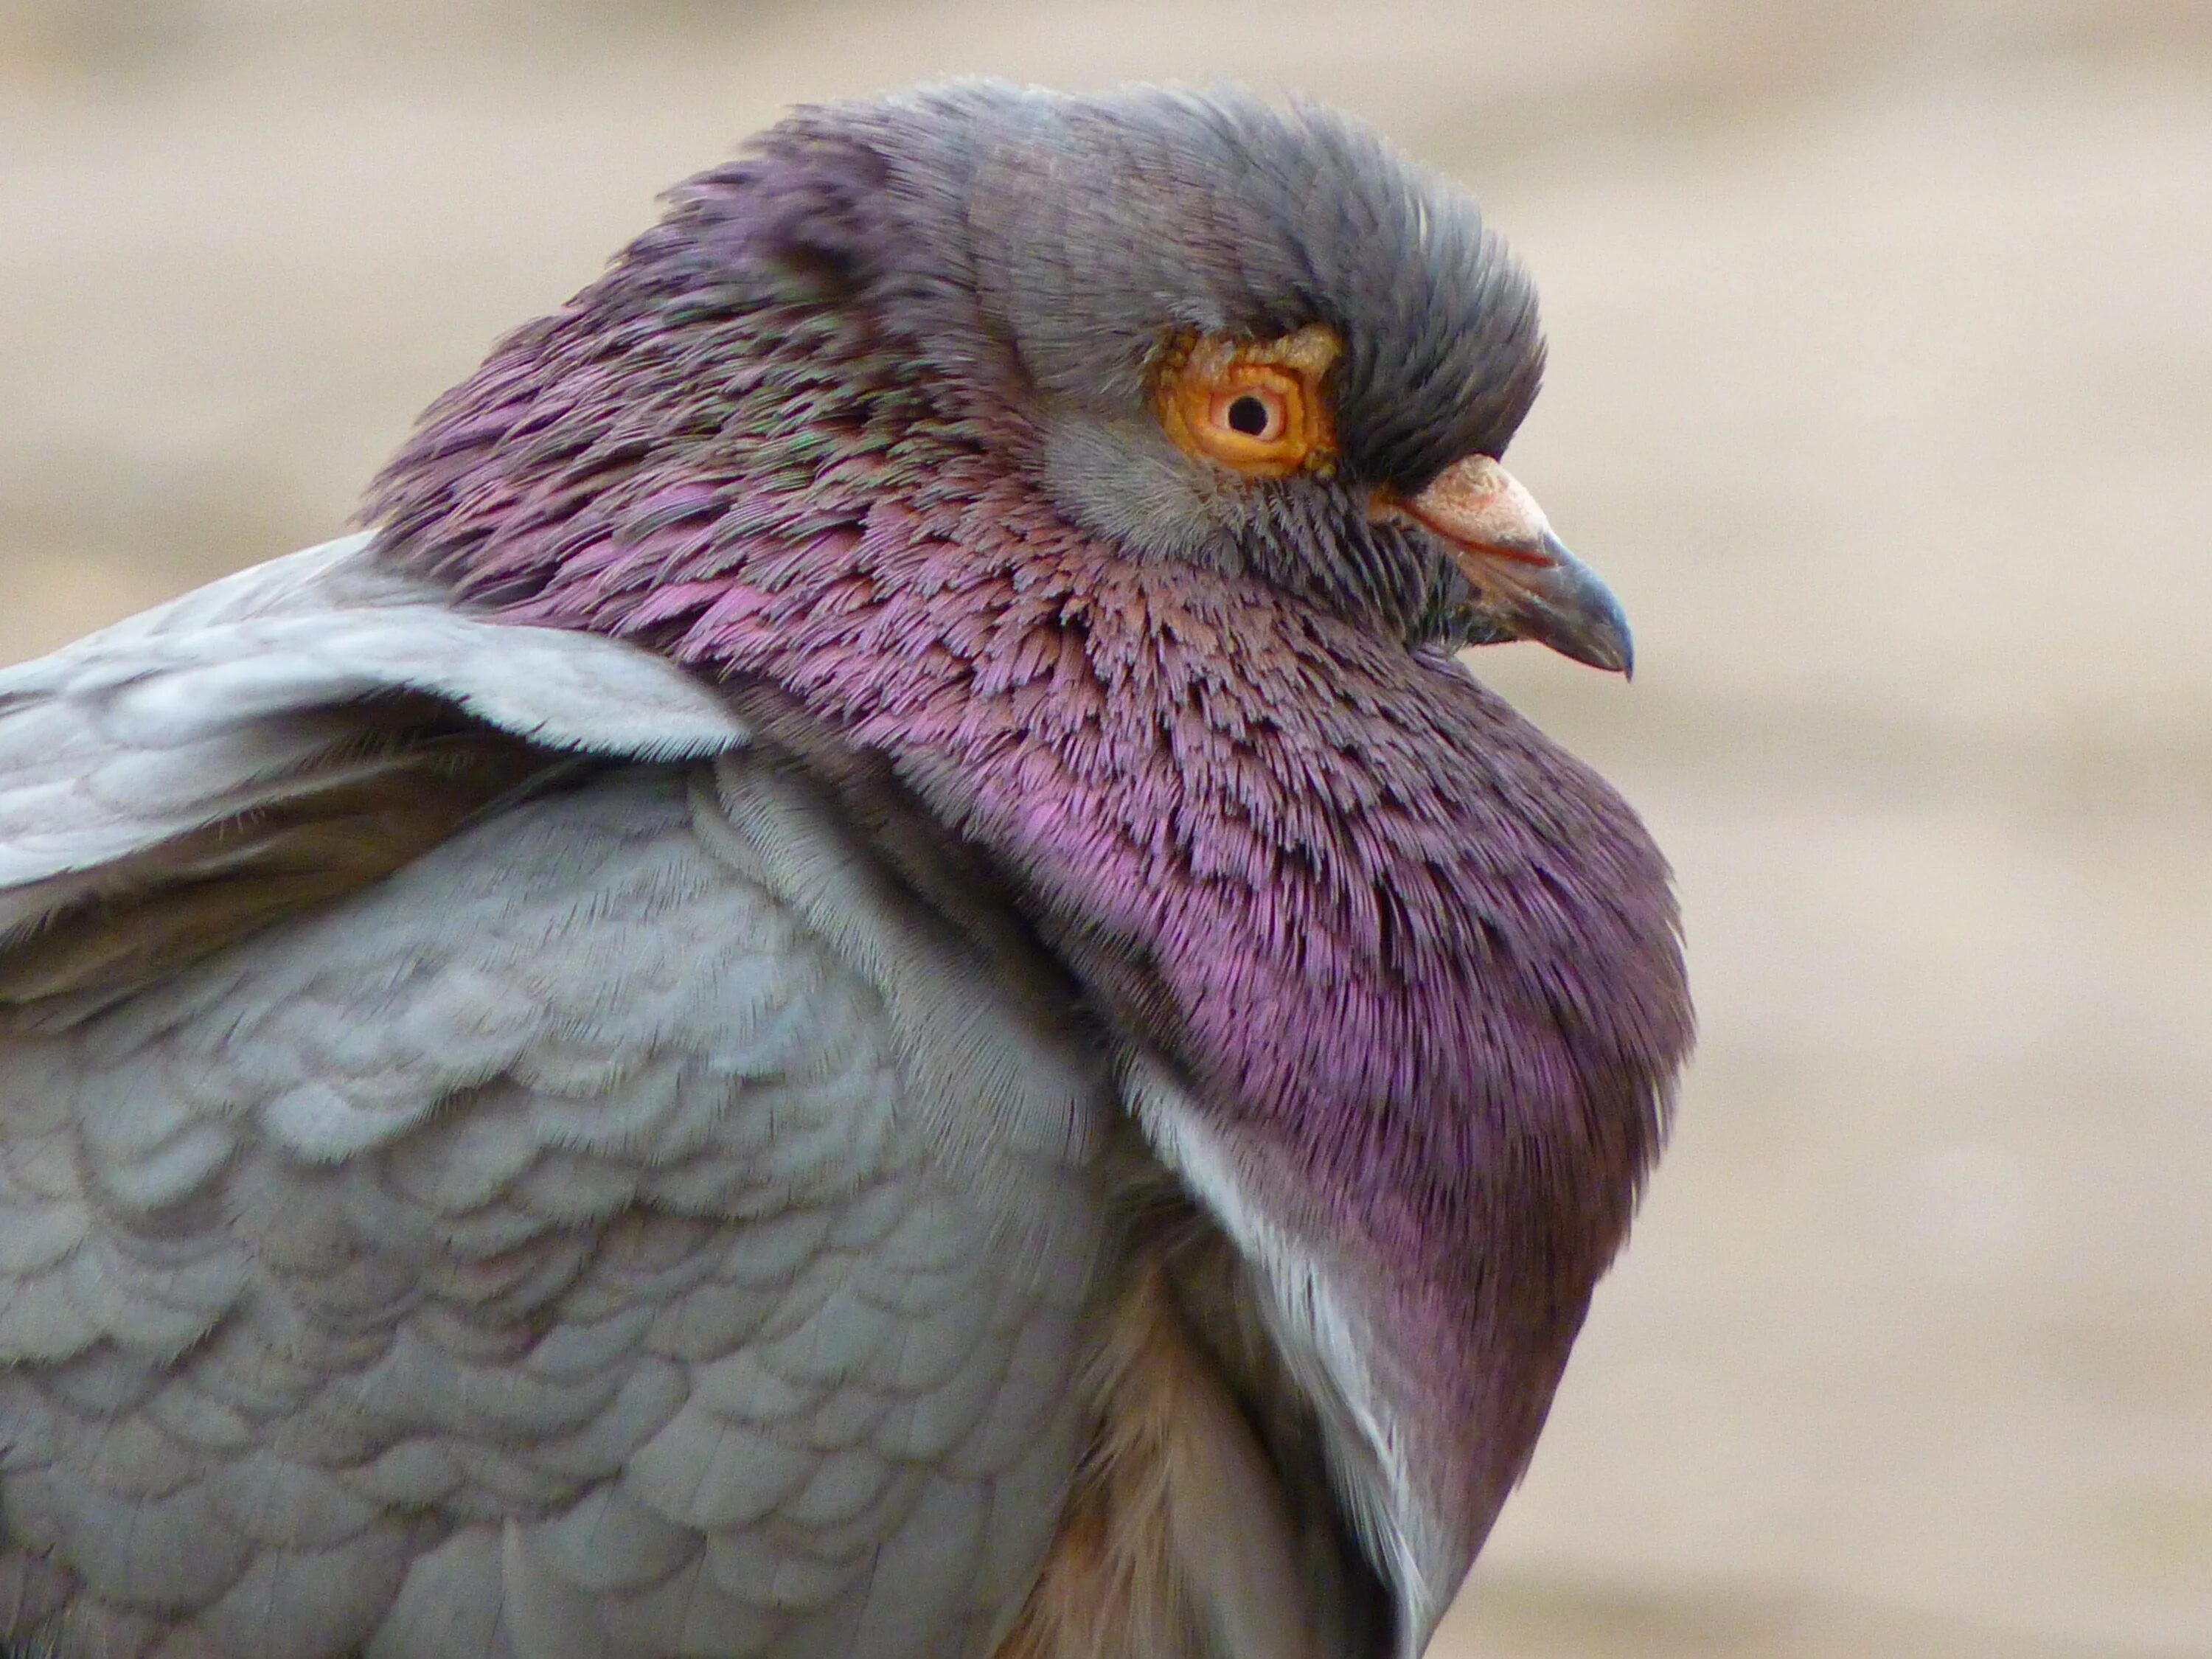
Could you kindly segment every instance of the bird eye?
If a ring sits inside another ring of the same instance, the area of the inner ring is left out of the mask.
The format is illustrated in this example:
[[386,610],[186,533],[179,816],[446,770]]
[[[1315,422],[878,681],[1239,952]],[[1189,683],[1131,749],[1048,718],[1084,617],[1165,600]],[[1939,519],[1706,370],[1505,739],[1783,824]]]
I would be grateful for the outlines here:
[[1249,392],[1236,395],[1229,403],[1223,420],[1230,428],[1248,437],[1265,440],[1278,435],[1286,422],[1284,411],[1277,400]]
[[1274,478],[1327,467],[1336,448],[1321,381],[1342,350],[1334,331],[1316,325],[1273,341],[1255,343],[1214,336],[1182,336],[1168,343],[1157,369],[1155,402],[1164,430],[1184,452],[1251,477]]

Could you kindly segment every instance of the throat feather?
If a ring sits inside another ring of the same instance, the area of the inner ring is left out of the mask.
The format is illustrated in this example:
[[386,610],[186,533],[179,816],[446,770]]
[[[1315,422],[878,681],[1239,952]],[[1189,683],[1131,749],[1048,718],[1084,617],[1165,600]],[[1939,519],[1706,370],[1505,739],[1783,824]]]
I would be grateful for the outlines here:
[[[1518,1473],[1595,1280],[1623,1238],[1691,1027],[1666,867],[1629,808],[1444,657],[1357,625],[1250,575],[1120,556],[1060,517],[1020,471],[1024,433],[945,416],[889,368],[867,340],[793,313],[818,349],[749,356],[778,324],[757,318],[750,349],[645,330],[624,337],[617,378],[605,329],[556,320],[447,401],[386,474],[373,502],[386,557],[446,576],[459,595],[515,622],[587,629],[643,642],[738,690],[764,687],[890,770],[951,838],[982,859],[1110,1024],[1174,1066],[1194,1101],[1266,1156],[1283,1225],[1339,1259],[1399,1346],[1410,1422],[1496,1424],[1488,1444],[1437,1449],[1437,1479],[1487,1513]],[[696,391],[703,360],[722,365],[724,406],[702,411]]]

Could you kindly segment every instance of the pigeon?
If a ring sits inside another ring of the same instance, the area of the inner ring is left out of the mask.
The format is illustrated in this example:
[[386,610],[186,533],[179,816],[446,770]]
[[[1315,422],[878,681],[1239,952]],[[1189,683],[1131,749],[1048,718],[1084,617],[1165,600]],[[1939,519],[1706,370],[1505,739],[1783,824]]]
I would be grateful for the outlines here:
[[1340,114],[1230,89],[1071,94],[961,82],[798,112],[669,197],[665,214],[564,307],[515,331],[428,413],[368,493],[360,533],[247,570],[0,675],[0,1632],[14,1653],[69,1659],[1339,1659],[1419,1656],[1528,1463],[1577,1333],[1662,1146],[1693,1025],[1668,869],[1631,807],[1473,678],[1462,649],[1516,638],[1626,674],[1632,642],[1619,606],[1499,460],[1537,392],[1544,354],[1532,286],[1464,195]]

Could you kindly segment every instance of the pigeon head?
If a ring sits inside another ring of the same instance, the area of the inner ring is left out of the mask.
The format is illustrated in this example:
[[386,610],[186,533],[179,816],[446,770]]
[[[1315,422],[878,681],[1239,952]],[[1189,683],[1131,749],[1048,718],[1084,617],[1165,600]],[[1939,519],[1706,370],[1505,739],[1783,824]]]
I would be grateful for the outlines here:
[[801,112],[762,138],[753,155],[678,189],[669,221],[636,244],[594,295],[602,321],[624,312],[698,348],[721,308],[742,324],[779,305],[823,306],[899,343],[908,369],[933,377],[933,400],[993,429],[996,453],[1073,522],[1127,554],[1249,574],[1406,641],[1478,643],[1529,637],[1601,668],[1628,670],[1631,635],[1613,596],[1565,548],[1498,459],[1537,393],[1544,356],[1533,290],[1464,193],[1418,168],[1358,125],[1317,106],[1279,110],[1233,90],[1200,96],[1143,88],[1097,100],[984,83]]
[[370,496],[382,555],[503,619],[635,640],[714,678],[870,824],[893,825],[886,789],[1003,890],[1096,1012],[1146,1133],[1255,1263],[1352,1428],[1340,1468],[1412,1631],[1433,1622],[1529,1454],[1594,1283],[1624,1237],[1691,1032],[1667,867],[1626,803],[1478,684],[1450,653],[1460,643],[1528,636],[1601,667],[1628,667],[1628,632],[1604,586],[1571,558],[1498,459],[1535,395],[1543,355],[1531,289],[1463,197],[1333,113],[1146,89],[1085,99],[976,84],[799,112],[671,197],[670,210],[566,307],[519,331],[428,414]]
[[[1069,519],[1130,553],[1246,572],[1406,637],[1485,641],[1528,635],[1604,668],[1629,666],[1629,633],[1610,594],[1558,541],[1531,500],[1497,463],[1537,392],[1544,356],[1533,290],[1463,193],[1421,171],[1361,127],[1317,106],[1279,110],[1234,91],[1197,96],[1143,88],[1102,100],[981,85],[798,117],[763,145],[763,171],[786,168],[790,218],[745,222],[787,266],[834,273],[917,354],[990,409],[1018,415],[1028,441],[1007,447]],[[833,179],[845,188],[831,213],[814,192]]]
[[1407,632],[1489,640],[1532,635],[1600,666],[1626,667],[1629,640],[1617,608],[1497,463],[1536,393],[1543,360],[1534,293],[1464,194],[1422,173],[1364,130],[1322,108],[1276,111],[1249,99],[1146,92],[1106,104],[1044,97],[986,99],[941,168],[964,181],[963,226],[941,245],[967,244],[981,325],[1005,343],[1043,431],[1042,475],[1056,501],[1085,525],[1132,548],[1236,567]]

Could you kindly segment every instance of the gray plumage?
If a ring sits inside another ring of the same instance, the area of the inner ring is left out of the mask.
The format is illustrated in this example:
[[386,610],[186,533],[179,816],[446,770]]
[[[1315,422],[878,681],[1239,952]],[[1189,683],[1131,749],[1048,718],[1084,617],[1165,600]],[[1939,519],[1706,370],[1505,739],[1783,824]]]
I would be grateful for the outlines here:
[[1632,659],[1621,611],[1497,459],[1533,398],[1543,357],[1530,289],[1464,198],[1327,112],[1136,89],[1092,100],[973,85],[800,113],[699,179],[569,306],[519,331],[431,411],[370,492],[371,533],[272,562],[0,676],[0,1644],[112,1659],[1418,1659],[1529,1456],[1580,1322],[1659,1150],[1691,1018],[1665,865],[1627,805],[1470,678],[1454,647],[1524,636],[1611,670]]
[[[676,670],[621,645],[469,622],[362,563],[360,539],[265,568],[0,678],[0,815],[14,935],[36,947],[41,907],[128,933],[134,903],[100,874],[127,866],[150,890],[185,873],[161,864],[208,827],[384,768],[407,787],[399,753],[357,748],[349,712],[426,690],[544,748],[539,778],[373,889],[141,984],[100,964],[72,986],[10,985],[17,1034],[2,1046],[0,1423],[5,1423],[6,1586],[20,1628],[64,1607],[70,1652],[327,1656],[980,1653],[1019,1601],[1075,1456],[1072,1340],[1099,1248],[1109,1089],[1097,1062],[1060,1023],[994,992],[953,931],[915,904],[802,777],[752,756],[742,726]],[[254,858],[250,832],[211,857]]]

